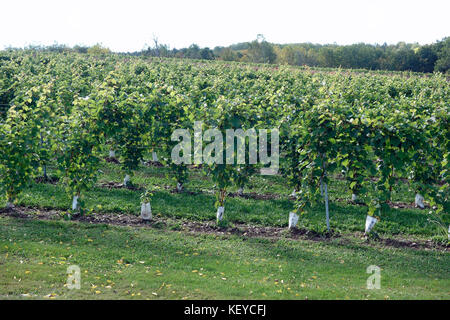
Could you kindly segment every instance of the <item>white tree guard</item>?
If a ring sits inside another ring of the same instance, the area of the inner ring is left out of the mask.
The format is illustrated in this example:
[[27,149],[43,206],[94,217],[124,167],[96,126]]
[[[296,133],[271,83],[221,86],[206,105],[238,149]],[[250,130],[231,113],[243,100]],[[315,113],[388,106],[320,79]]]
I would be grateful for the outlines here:
[[150,203],[149,202],[147,203],[142,203],[141,206],[141,218],[144,220],[151,220],[152,218],[152,212]]
[[109,157],[111,158],[115,158],[116,156],[115,151],[113,150],[109,150]]
[[368,234],[372,229],[377,222],[378,220],[375,218],[371,216],[367,215],[365,225],[365,234]]
[[158,158],[156,152],[153,151],[152,154],[152,161],[154,162],[158,162]]
[[420,194],[416,194],[415,199],[415,206],[420,208],[423,209],[425,208],[424,201],[424,197]]
[[219,206],[217,210],[217,215],[216,213],[217,221],[222,221],[224,216],[224,208],[223,206]]
[[178,192],[181,192],[183,189],[183,184],[181,183],[177,183],[177,187],[176,188]]
[[130,175],[126,174],[126,175],[123,181],[123,185],[126,186],[127,186],[130,181]]
[[299,217],[296,213],[292,212],[290,212],[289,215],[289,227],[287,228],[291,229],[293,228],[297,225],[299,218]]
[[72,210],[77,210],[79,206],[79,205],[78,201],[79,197],[75,195],[76,196],[73,196],[72,206]]
[[357,195],[353,193],[351,197],[351,200],[354,202],[358,201],[358,196]]
[[239,196],[240,195],[243,195],[244,194],[243,189],[243,187],[240,187],[237,192]]

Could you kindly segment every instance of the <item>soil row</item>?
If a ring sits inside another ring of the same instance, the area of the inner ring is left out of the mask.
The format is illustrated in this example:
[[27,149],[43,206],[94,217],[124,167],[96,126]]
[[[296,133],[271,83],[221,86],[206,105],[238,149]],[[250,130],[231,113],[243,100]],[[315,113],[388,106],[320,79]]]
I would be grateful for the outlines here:
[[[340,234],[332,232],[323,234],[313,231],[301,228],[295,228],[289,231],[287,228],[267,226],[257,226],[237,223],[229,227],[218,227],[214,221],[196,221],[177,219],[162,217],[155,217],[150,221],[143,221],[140,217],[128,214],[106,213],[93,213],[82,216],[73,216],[71,219],[79,222],[97,224],[104,224],[120,226],[140,227],[186,232],[192,234],[213,234],[224,236],[236,235],[244,239],[249,238],[264,238],[276,241],[280,239],[307,240],[313,241],[332,242],[339,245],[344,245],[355,244],[369,246],[376,246],[402,248],[409,248],[421,250],[435,250],[448,252],[450,248],[449,245],[438,243],[431,240],[425,240],[401,238],[397,236],[388,238],[380,237],[376,239],[367,239],[362,232],[358,232],[345,234]],[[16,207],[12,209],[0,209],[0,215],[26,219],[57,220],[62,220],[65,213],[64,211],[53,209],[42,209],[26,207]]]

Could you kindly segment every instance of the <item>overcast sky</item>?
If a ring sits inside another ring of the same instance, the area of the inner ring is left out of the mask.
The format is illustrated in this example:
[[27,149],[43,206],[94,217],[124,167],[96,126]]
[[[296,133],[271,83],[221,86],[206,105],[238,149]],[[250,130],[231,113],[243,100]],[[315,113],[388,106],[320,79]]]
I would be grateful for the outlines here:
[[32,44],[36,45],[65,44],[72,46],[76,44],[89,45],[100,43],[115,51],[129,51],[142,50],[156,35],[160,42],[179,48],[195,43],[203,47],[225,46],[234,43],[256,39],[257,34],[263,34],[268,41],[276,43],[297,43],[301,42],[350,44],[359,42],[376,43],[418,42],[422,44],[431,43],[450,35],[450,1],[440,0],[417,1],[413,0],[358,0],[318,0],[298,1],[276,0],[272,1],[228,0],[187,0],[183,1],[169,0],[146,1],[130,0],[123,1],[69,0],[30,0],[5,0],[0,3],[0,49],[9,46],[20,47]]

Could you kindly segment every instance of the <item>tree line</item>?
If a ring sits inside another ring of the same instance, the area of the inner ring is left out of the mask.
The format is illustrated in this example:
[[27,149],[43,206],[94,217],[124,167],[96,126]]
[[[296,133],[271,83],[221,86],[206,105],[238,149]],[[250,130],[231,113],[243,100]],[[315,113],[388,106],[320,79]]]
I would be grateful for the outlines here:
[[402,42],[392,45],[382,44],[376,45],[362,43],[347,45],[328,44],[324,45],[308,43],[290,44],[285,45],[269,43],[261,35],[254,41],[236,44],[227,47],[201,48],[195,44],[187,48],[169,50],[168,46],[159,44],[133,54],[142,55],[198,59],[216,59],[228,61],[280,64],[298,66],[322,67],[331,68],[344,68],[378,70],[407,71],[430,73],[431,72],[441,72],[446,73],[450,68],[450,37],[448,37],[429,45],[410,44]]
[[[212,49],[207,47],[203,48],[195,44],[180,49],[174,48],[170,49],[168,45],[159,43],[157,39],[154,39],[154,44],[141,51],[121,53],[126,55],[159,57],[233,61],[244,62],[316,67],[321,68],[342,68],[397,71],[409,71],[426,73],[437,72],[447,73],[450,69],[450,36],[429,45],[421,45],[417,43],[410,43],[400,42],[396,44],[369,44],[361,43],[349,45],[300,43],[296,44],[275,44],[267,41],[261,34],[255,40],[231,45],[227,47],[217,46]],[[99,55],[109,53],[109,49],[105,48],[98,44],[90,47],[77,45],[72,48],[58,44],[47,47],[34,47],[29,49],[48,51],[74,51],[82,53]]]

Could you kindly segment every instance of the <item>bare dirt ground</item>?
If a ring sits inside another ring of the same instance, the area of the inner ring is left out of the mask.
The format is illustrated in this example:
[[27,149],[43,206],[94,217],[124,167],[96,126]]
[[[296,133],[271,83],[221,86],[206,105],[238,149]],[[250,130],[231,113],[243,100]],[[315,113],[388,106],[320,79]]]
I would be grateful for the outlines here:
[[[185,232],[191,234],[214,234],[222,236],[229,236],[233,235],[245,238],[264,238],[276,241],[282,239],[302,240],[328,242],[340,245],[356,244],[367,246],[376,246],[400,248],[408,248],[420,250],[434,250],[448,252],[450,248],[449,245],[442,244],[427,240],[393,236],[386,238],[381,237],[377,239],[367,239],[362,232],[348,233],[344,234],[330,233],[322,234],[306,229],[298,228],[290,229],[279,227],[256,226],[245,224],[234,224],[229,227],[218,227],[214,221],[203,221],[205,222],[175,219],[160,217],[155,217],[150,221],[143,221],[140,217],[126,214],[108,213],[95,213],[82,216],[73,216],[71,220],[85,223],[150,228]],[[63,220],[64,212],[59,210],[49,209],[43,209],[24,207],[16,207],[13,209],[0,209],[0,215],[25,219],[58,220]]]

